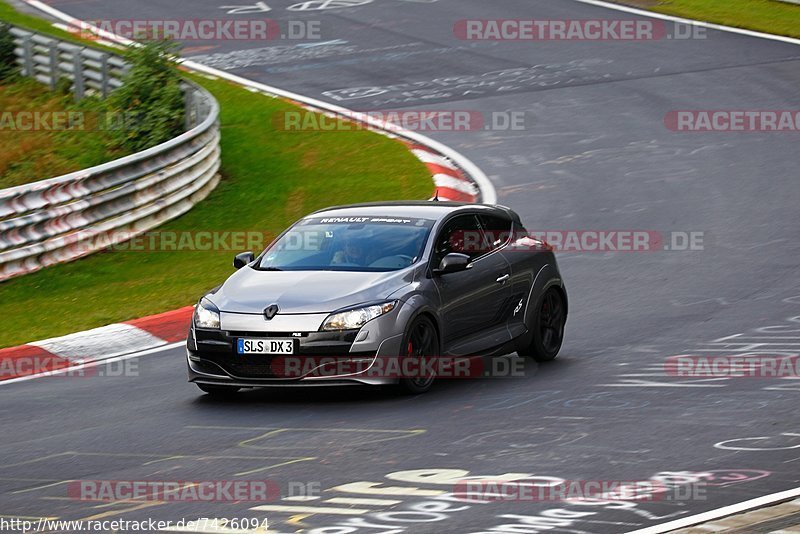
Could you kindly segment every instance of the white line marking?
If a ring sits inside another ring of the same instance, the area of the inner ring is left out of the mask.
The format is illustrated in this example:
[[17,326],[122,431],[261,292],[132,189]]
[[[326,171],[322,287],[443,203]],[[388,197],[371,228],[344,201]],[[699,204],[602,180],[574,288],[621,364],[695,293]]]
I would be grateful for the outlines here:
[[[742,348],[734,349],[698,349],[694,352],[700,353],[701,352],[727,352],[731,353],[738,352],[755,352],[758,350],[757,348],[753,349],[746,347]],[[788,349],[791,350],[798,350],[796,349]]]
[[[744,441],[762,440],[769,439],[769,436],[762,436],[758,437],[753,437],[732,439],[719,442],[714,445],[715,448],[726,450],[745,451],[765,451],[788,450],[800,448],[800,444],[783,447],[751,447],[729,446],[728,443]],[[800,437],[800,434],[794,433],[782,433],[779,435],[783,436]]]
[[354,498],[338,497],[325,500],[324,502],[335,504],[358,505],[383,506],[390,506],[402,503],[400,500],[380,499],[362,498]]
[[310,43],[304,43],[296,45],[297,48],[311,48],[320,46],[341,45],[349,43],[341,39],[336,39],[327,41]]
[[255,529],[235,529],[224,526],[226,519],[213,518],[215,519],[202,519],[188,522],[183,526],[170,526],[160,529],[160,531],[167,532],[177,532],[206,534],[246,534],[271,532],[266,531],[261,528]]
[[596,6],[646,17],[677,22],[715,30],[739,34],[747,36],[778,41],[796,45],[800,45],[800,39],[759,32],[711,23],[678,17],[611,3],[600,0],[573,0],[580,3]]
[[10,492],[12,494],[17,494],[26,493],[60,485],[65,484],[75,481],[71,479],[69,480],[64,480],[30,488],[23,489]]
[[[702,343],[705,345],[724,345],[730,347],[736,345],[746,345],[744,346],[757,345],[800,345],[800,343],[761,343],[763,342],[754,343],[751,341],[745,341],[737,342],[727,341],[724,343]],[[718,350],[716,349],[699,349],[702,350]],[[738,348],[733,350],[739,350]]]
[[368,509],[348,508],[326,507],[304,506],[267,505],[262,505],[251,508],[249,510],[262,511],[287,512],[292,513],[324,514],[341,515],[361,515],[372,511]]
[[[726,378],[715,378],[711,379],[698,380],[690,382],[681,382],[677,383],[667,382],[659,382],[636,379],[619,379],[624,383],[602,384],[597,385],[603,387],[664,387],[687,388],[696,388],[701,387],[712,388],[727,387],[723,384],[710,384],[706,382],[725,380],[729,380]],[[662,378],[668,378],[666,375]]]
[[800,487],[760,497],[695,515],[653,526],[629,532],[626,534],[660,534],[681,528],[685,528],[691,526],[747,511],[752,509],[774,504],[800,496]]
[[44,372],[32,375],[21,377],[0,381],[0,386],[26,381],[48,376],[53,376],[90,368],[105,364],[134,358],[165,351],[185,345],[186,341],[181,341],[156,347],[149,349],[107,359],[90,362],[57,370]]
[[[742,337],[736,337],[737,341],[740,340],[756,340],[756,341],[764,339],[791,340],[800,340],[800,336],[777,336],[755,335],[750,336]],[[730,338],[734,337],[733,335],[728,338],[723,338],[712,341],[711,343],[718,343],[722,344],[727,343]],[[742,336],[742,334],[736,334],[735,336]]]
[[633,377],[665,377],[670,376],[662,368],[661,372],[653,373],[638,373],[622,374],[618,375],[619,378],[628,377],[628,378]]

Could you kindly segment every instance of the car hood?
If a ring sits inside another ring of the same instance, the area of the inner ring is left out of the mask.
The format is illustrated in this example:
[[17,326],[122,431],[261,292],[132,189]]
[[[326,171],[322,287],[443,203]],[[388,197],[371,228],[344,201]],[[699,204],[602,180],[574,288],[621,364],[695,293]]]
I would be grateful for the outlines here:
[[262,314],[265,308],[277,303],[281,314],[304,313],[327,313],[346,307],[384,299],[413,281],[414,268],[390,272],[294,271],[261,271],[246,266],[235,273],[208,298],[224,312]]

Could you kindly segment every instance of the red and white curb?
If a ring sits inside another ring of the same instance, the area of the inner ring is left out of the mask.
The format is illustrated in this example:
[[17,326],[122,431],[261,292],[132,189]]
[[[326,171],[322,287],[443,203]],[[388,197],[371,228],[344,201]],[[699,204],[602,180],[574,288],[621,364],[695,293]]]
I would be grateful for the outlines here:
[[473,181],[466,174],[447,158],[444,157],[437,152],[423,145],[406,143],[408,147],[415,156],[426,165],[433,178],[439,200],[472,203],[479,202],[481,198],[481,191]]
[[121,323],[113,324],[89,330],[9,348],[0,349],[0,381],[8,380],[81,366],[168,345],[186,339],[194,307],[189,306],[183,308]]

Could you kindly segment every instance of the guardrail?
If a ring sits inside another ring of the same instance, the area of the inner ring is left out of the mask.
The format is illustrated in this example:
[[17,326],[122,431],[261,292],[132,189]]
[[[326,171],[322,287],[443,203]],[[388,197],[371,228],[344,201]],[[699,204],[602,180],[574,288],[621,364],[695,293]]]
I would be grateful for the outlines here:
[[122,58],[107,52],[81,46],[18,28],[12,27],[11,31],[17,45],[15,52],[23,76],[32,77],[54,89],[60,79],[70,80],[76,98],[82,99],[88,89],[94,89],[105,97],[112,90],[122,85],[122,79],[130,68]]
[[[53,264],[71,261],[130,239],[184,213],[209,194],[219,182],[220,149],[219,144],[218,104],[209,92],[190,82],[184,82],[187,131],[175,138],[143,151],[100,165],[61,176],[0,190],[0,281],[32,272]],[[18,28],[11,28],[17,44],[16,54],[22,73],[54,87],[60,79],[67,78],[77,99],[92,91],[104,96],[119,85],[128,67],[120,57]]]

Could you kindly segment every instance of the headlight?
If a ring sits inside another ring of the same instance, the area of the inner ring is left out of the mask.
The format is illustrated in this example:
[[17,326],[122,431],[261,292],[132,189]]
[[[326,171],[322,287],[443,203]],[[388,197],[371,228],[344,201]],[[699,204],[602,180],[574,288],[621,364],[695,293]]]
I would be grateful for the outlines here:
[[325,320],[322,326],[322,330],[327,331],[349,330],[361,328],[366,323],[384,314],[389,312],[395,308],[397,301],[394,301],[386,303],[363,307],[332,314]]
[[206,298],[202,298],[196,307],[195,310],[193,319],[195,327],[213,329],[220,329],[220,316],[218,308]]

